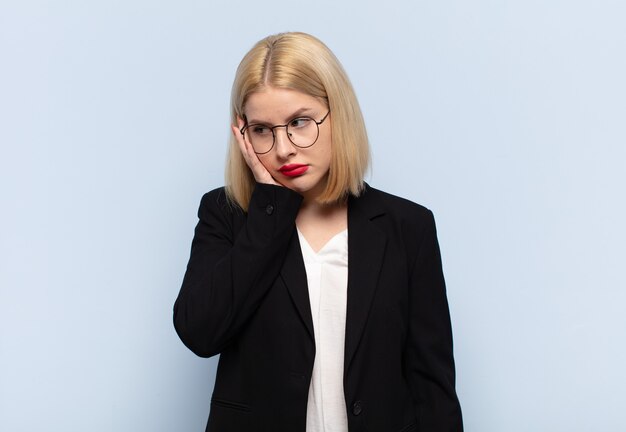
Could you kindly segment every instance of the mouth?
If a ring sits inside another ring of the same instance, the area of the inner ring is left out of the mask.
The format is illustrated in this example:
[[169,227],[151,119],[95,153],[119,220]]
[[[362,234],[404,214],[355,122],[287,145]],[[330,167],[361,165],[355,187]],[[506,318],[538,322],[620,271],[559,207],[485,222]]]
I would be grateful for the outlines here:
[[309,166],[301,164],[287,164],[278,169],[284,175],[290,177],[294,177],[299,176],[303,174],[308,170]]

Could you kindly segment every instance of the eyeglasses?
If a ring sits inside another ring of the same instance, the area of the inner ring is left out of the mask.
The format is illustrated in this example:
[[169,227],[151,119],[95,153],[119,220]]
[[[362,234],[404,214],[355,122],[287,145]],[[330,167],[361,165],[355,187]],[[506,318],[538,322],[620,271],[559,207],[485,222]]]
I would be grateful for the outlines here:
[[282,125],[269,126],[264,124],[255,124],[245,125],[240,131],[242,135],[252,146],[256,154],[264,154],[270,152],[275,143],[275,129],[284,127],[288,138],[293,145],[300,148],[307,148],[315,144],[319,136],[319,127],[326,119],[330,115],[330,110],[319,122],[309,117],[298,117],[291,120],[286,124]]

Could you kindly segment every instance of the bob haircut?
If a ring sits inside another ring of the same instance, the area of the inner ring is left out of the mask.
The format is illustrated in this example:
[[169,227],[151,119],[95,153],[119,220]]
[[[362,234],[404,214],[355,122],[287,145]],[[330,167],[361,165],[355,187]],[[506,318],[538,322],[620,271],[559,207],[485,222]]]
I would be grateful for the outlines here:
[[[307,33],[291,32],[268,36],[260,41],[244,56],[237,70],[231,94],[231,123],[237,125],[237,117],[245,119],[245,105],[250,95],[268,87],[295,90],[317,98],[330,109],[332,145],[330,167],[326,187],[317,200],[321,203],[330,204],[345,200],[350,195],[358,196],[364,188],[364,177],[370,161],[369,143],[363,117],[354,90],[340,62],[325,44]],[[231,135],[225,176],[227,195],[230,201],[237,204],[246,212],[255,184],[255,180],[241,153],[235,137]]]

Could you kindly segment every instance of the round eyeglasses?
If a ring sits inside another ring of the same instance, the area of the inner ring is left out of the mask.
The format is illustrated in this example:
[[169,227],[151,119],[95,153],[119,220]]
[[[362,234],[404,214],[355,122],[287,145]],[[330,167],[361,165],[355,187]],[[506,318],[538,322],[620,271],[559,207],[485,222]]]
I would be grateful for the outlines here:
[[273,149],[275,142],[275,129],[284,127],[288,138],[293,145],[300,148],[307,148],[315,144],[319,136],[319,127],[326,119],[330,113],[330,109],[325,116],[320,121],[316,121],[312,118],[308,117],[297,117],[289,121],[288,124],[271,126],[263,124],[252,124],[246,125],[239,131],[242,135],[252,146],[256,154],[265,154]]

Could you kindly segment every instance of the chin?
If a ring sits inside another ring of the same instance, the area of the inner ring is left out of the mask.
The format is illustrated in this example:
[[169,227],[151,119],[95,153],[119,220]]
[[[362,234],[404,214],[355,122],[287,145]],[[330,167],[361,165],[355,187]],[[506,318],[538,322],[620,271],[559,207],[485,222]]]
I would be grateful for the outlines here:
[[296,177],[292,177],[288,178],[281,175],[280,180],[277,180],[281,185],[294,191],[302,195],[309,195],[314,191],[316,196],[322,193],[326,185],[328,174],[321,176],[317,173],[307,172],[306,174]]

